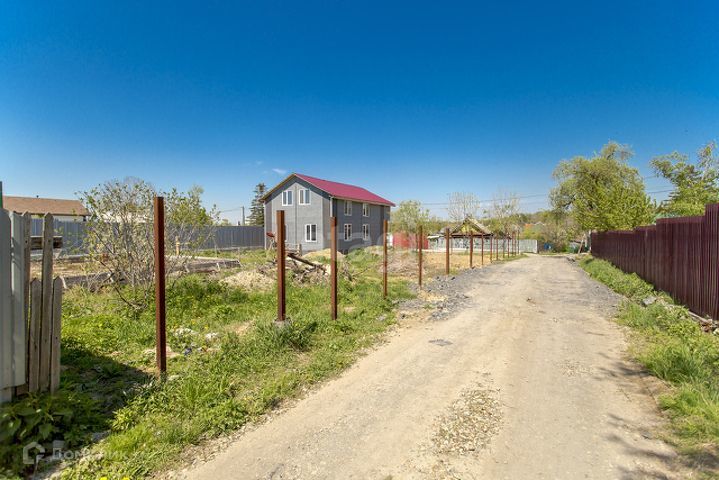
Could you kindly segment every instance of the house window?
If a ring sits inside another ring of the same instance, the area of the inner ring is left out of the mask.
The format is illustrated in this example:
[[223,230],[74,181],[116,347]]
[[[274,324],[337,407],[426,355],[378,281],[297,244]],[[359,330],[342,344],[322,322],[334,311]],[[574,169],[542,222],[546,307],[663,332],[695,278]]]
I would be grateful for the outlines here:
[[344,215],[347,216],[352,216],[352,202],[350,201],[345,200],[344,203]]
[[292,190],[287,190],[282,192],[282,206],[292,206],[293,202],[293,194]]
[[369,204],[365,203],[364,202],[362,206],[363,216],[365,217],[369,217],[370,215],[370,208]]
[[299,205],[310,205],[310,190],[307,188],[303,188],[299,190]]
[[370,228],[369,224],[363,224],[362,227],[363,240],[367,241],[370,240]]
[[305,241],[308,242],[316,242],[317,240],[317,225],[315,224],[309,224],[305,225]]
[[350,224],[344,224],[344,240],[346,241],[351,240],[352,234],[352,225]]

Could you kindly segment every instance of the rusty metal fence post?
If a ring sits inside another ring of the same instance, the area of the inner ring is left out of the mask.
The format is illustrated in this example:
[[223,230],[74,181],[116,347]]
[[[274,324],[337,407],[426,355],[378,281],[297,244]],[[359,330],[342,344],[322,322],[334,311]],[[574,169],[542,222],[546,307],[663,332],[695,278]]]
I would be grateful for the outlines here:
[[330,260],[331,264],[331,316],[332,320],[336,320],[338,315],[337,298],[337,217],[333,216],[331,219],[330,233],[331,251],[331,258]]
[[388,221],[384,219],[383,224],[383,297],[387,299],[388,293]]
[[277,322],[284,322],[286,318],[286,287],[285,282],[286,278],[285,271],[285,258],[286,254],[285,247],[285,213],[283,209],[276,212],[276,231],[277,253]]
[[484,248],[485,236],[486,235],[482,234],[481,239],[481,264],[483,267],[484,263]]
[[474,239],[473,232],[470,232],[470,236],[469,255],[469,266],[471,270],[473,267],[473,259]]
[[419,226],[418,237],[418,282],[420,289],[422,286],[422,282],[423,266],[422,261],[423,261],[422,257],[423,251],[423,233],[422,226]]
[[154,234],[155,278],[155,306],[156,328],[156,361],[158,370],[160,374],[164,374],[167,370],[166,359],[166,316],[165,293],[165,230],[164,219],[165,215],[164,206],[164,198],[160,196],[154,196]]
[[447,227],[445,230],[446,255],[445,262],[445,271],[446,275],[450,275],[450,237],[451,239],[450,233],[450,229]]

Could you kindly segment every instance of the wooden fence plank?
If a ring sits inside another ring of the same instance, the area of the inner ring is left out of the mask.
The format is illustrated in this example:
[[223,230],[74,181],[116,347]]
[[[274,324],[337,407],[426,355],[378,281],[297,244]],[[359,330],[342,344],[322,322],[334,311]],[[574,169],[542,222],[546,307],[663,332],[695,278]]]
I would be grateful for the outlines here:
[[28,347],[28,388],[29,392],[37,392],[39,388],[40,352],[40,338],[42,311],[42,285],[39,279],[33,279],[30,286],[31,296],[30,321],[28,331],[29,342]]
[[7,211],[0,209],[0,402],[11,401],[14,384],[12,370],[13,340],[13,334],[11,283],[11,227],[9,215]]
[[42,270],[42,298],[41,317],[40,340],[40,360],[39,383],[39,390],[43,392],[49,390],[50,378],[50,353],[52,318],[52,295],[53,253],[52,245],[53,233],[53,216],[47,213],[44,218],[43,231]]
[[25,212],[22,216],[23,244],[23,261],[24,259],[23,272],[24,276],[23,283],[24,292],[23,297],[23,315],[26,343],[25,347],[27,356],[25,360],[25,371],[26,379],[24,384],[20,385],[16,388],[16,395],[21,395],[27,393],[29,386],[27,382],[30,346],[30,336],[29,332],[30,314],[30,285],[31,263],[31,251],[30,244],[32,221],[32,217],[29,212]]
[[31,261],[31,252],[30,243],[32,219],[31,215],[28,211],[23,214],[23,228],[24,250],[23,256],[25,264],[24,266],[25,284],[25,304],[24,315],[26,324],[29,324],[30,298]]
[[12,233],[12,308],[13,330],[13,381],[15,387],[26,383],[26,357],[27,337],[25,317],[25,270],[24,220],[21,215],[15,213],[11,214]]
[[50,392],[54,392],[58,389],[60,381],[61,322],[63,283],[61,277],[54,278],[53,287],[52,316],[51,356],[50,354]]

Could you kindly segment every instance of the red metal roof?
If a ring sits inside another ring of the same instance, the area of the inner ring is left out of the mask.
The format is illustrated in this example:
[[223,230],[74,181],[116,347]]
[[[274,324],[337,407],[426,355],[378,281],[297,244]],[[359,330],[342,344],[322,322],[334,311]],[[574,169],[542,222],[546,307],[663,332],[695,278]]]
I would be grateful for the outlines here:
[[358,186],[325,180],[301,174],[294,174],[299,178],[309,183],[335,197],[364,202],[391,206],[395,206],[394,203],[367,190]]
[[394,203],[363,188],[353,185],[330,181],[313,177],[306,175],[294,173],[265,195],[265,199],[273,191],[283,184],[293,176],[303,180],[334,197],[362,202],[391,206],[395,206]]

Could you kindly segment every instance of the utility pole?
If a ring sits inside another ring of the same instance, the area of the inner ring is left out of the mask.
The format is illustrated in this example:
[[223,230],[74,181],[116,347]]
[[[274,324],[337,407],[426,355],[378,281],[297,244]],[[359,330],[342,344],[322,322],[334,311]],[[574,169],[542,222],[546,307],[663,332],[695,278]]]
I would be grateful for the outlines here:
[[0,209],[4,208],[3,205],[3,194],[2,181],[0,181]]
[[246,225],[245,220],[245,206],[243,206],[241,207],[242,213],[242,226],[244,226]]

